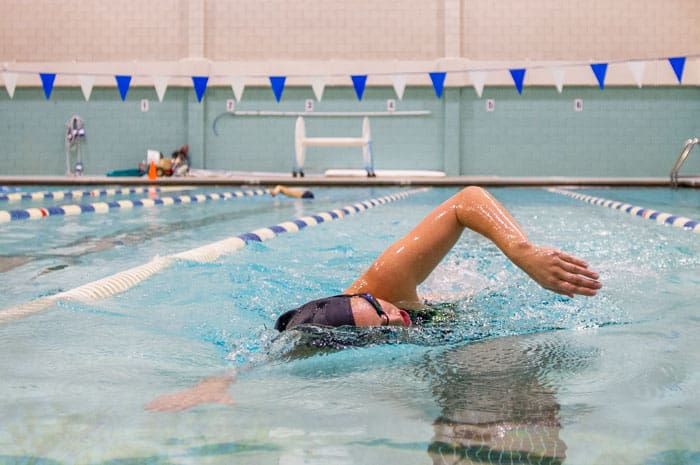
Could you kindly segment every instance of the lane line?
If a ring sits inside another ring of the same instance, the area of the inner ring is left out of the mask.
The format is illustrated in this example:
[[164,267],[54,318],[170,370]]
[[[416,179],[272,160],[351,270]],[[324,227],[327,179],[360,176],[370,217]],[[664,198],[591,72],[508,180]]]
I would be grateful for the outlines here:
[[550,188],[547,191],[562,195],[595,205],[601,206],[651,220],[655,221],[659,224],[665,224],[692,231],[696,233],[700,233],[700,222],[696,220],[681,216],[629,204],[608,199],[586,195],[562,189]]
[[136,200],[120,200],[108,202],[100,202],[85,204],[75,204],[52,207],[40,207],[12,210],[0,210],[0,223],[22,220],[32,220],[45,218],[51,216],[70,216],[91,213],[106,213],[117,210],[127,210],[140,207],[151,208],[156,206],[189,203],[201,203],[216,200],[265,195],[270,192],[266,189],[249,190],[201,194],[183,195],[172,197],[144,198]]
[[12,322],[49,308],[60,301],[76,301],[86,303],[92,302],[117,295],[137,285],[148,278],[162,271],[178,260],[201,262],[212,262],[224,255],[232,253],[243,248],[251,242],[260,242],[274,238],[281,234],[298,232],[305,228],[340,219],[368,210],[374,207],[401,200],[411,195],[426,192],[430,188],[420,188],[360,202],[337,209],[302,217],[265,228],[261,228],[186,251],[163,257],[156,257],[147,263],[54,295],[43,297],[13,306],[0,311],[0,324]]
[[192,187],[184,186],[180,187],[170,186],[161,187],[153,186],[151,187],[115,188],[86,190],[58,191],[19,192],[0,194],[0,202],[8,202],[48,200],[79,199],[86,197],[110,197],[120,195],[132,195],[152,192],[161,193],[195,189]]

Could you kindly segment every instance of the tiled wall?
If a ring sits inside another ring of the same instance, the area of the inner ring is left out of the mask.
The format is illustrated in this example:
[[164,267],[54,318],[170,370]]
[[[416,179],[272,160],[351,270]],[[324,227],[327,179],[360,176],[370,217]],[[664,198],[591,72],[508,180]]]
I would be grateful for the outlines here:
[[[697,0],[587,0],[580,2],[541,0],[359,0],[352,2],[336,0],[185,0],[119,1],[85,0],[73,5],[51,0],[9,0],[0,5],[0,67],[59,71],[51,101],[45,99],[36,73],[21,74],[13,100],[0,85],[0,174],[61,174],[65,171],[64,122],[76,112],[86,120],[88,136],[84,149],[87,173],[94,174],[135,167],[150,147],[167,153],[184,142],[191,144],[194,166],[214,169],[288,172],[293,162],[294,118],[221,117],[216,136],[212,126],[233,96],[229,82],[212,80],[202,103],[197,103],[188,77],[231,68],[244,75],[252,69],[264,76],[286,69],[332,74],[343,69],[326,88],[322,102],[315,102],[316,111],[383,111],[388,99],[397,99],[389,80],[370,76],[363,100],[358,102],[345,71],[366,72],[398,66],[420,70],[453,64],[498,63],[504,72],[491,73],[482,98],[478,98],[470,84],[457,84],[450,73],[443,98],[438,100],[426,76],[410,78],[403,100],[397,102],[399,110],[430,110],[430,116],[371,119],[377,168],[445,170],[448,174],[516,176],[563,175],[596,176],[666,176],[685,139],[700,136],[700,60],[689,60],[683,86],[678,86],[671,68],[663,61],[648,66],[643,89],[637,88],[625,64],[611,63],[606,90],[601,91],[586,64],[595,60],[627,60],[700,54]],[[303,110],[305,100],[314,98],[309,83],[298,77],[290,82],[278,104],[265,81],[248,83],[237,110]],[[580,70],[568,70],[564,92],[558,94],[547,70],[529,69],[522,96],[515,91],[506,67],[540,62],[584,62]],[[332,167],[361,167],[359,149],[313,149],[308,154],[309,172]],[[307,119],[308,134],[347,136],[361,132],[359,118]],[[75,75],[61,75],[61,71],[100,72],[89,103],[84,101]],[[119,71],[136,74],[125,103],[120,100],[112,74]],[[158,102],[149,76],[159,74],[174,75],[163,102]],[[700,157],[692,157],[686,169],[700,172]],[[584,112],[573,112],[573,99],[583,98]],[[142,98],[150,100],[149,112],[139,111]],[[484,111],[487,100],[495,101],[495,112]]]
[[700,14],[696,0],[675,0],[667,1],[645,0],[593,0],[571,1],[535,0],[520,1],[506,0],[464,0],[463,5],[462,55],[477,60],[507,59],[558,60],[625,60],[639,58],[674,56],[699,52],[700,30],[697,25]]
[[163,61],[202,56],[215,61],[266,60],[274,59],[295,60],[430,60],[445,57],[461,57],[473,60],[610,60],[672,56],[699,53],[698,0],[587,0],[583,1],[521,0],[308,0],[152,0],[122,0],[114,2],[86,0],[74,4],[50,0],[10,0],[2,2],[0,20],[0,61]]
[[0,62],[43,62],[69,61],[89,62],[148,60],[177,60],[188,54],[188,12],[186,0],[148,1],[127,0],[114,2],[98,0],[84,0],[74,3],[51,0],[11,0],[0,3]]
[[[667,177],[685,139],[700,135],[700,88],[675,86],[650,88],[610,87],[603,91],[590,87],[568,87],[560,94],[553,88],[526,88],[520,96],[513,87],[487,87],[479,99],[472,88],[449,88],[439,100],[431,87],[407,87],[403,101],[397,101],[397,110],[429,110],[428,116],[375,117],[370,119],[376,168],[439,170],[455,175],[518,176]],[[163,102],[158,102],[153,88],[133,88],[124,103],[115,88],[96,88],[90,101],[85,102],[79,88],[59,88],[48,102],[39,88],[19,88],[13,100],[0,91],[0,175],[60,175],[65,172],[64,123],[74,112],[86,121],[87,139],[83,146],[86,174],[99,174],[136,167],[150,148],[168,154],[185,141],[190,144],[194,167],[221,170],[291,172],[294,160],[294,117],[232,116],[226,113],[226,100],[232,98],[230,88],[209,88],[202,103],[198,103],[191,88],[169,88]],[[315,111],[384,111],[387,99],[396,99],[392,87],[370,87],[360,103],[349,86],[328,88],[321,102],[315,102]],[[237,110],[303,111],[305,100],[314,98],[310,87],[287,88],[278,104],[269,88],[249,88],[237,106]],[[360,148],[308,148],[306,166],[308,173],[318,173],[330,168],[363,168]],[[306,117],[307,136],[360,136],[361,117],[328,118]],[[683,173],[700,173],[700,157],[693,153]],[[149,99],[149,112],[140,112],[140,99]],[[574,111],[574,98],[583,100],[583,112]],[[495,104],[493,113],[485,109],[489,99]]]
[[[462,114],[463,140],[460,169],[464,173],[486,175],[497,173],[504,176],[564,176],[568,175],[598,177],[621,176],[649,177],[667,176],[680,152],[685,140],[700,135],[700,90],[668,87],[648,88],[609,88],[603,91],[589,87],[568,87],[560,94],[548,88],[529,88],[520,96],[510,88],[487,88],[479,101],[470,96],[463,100]],[[684,173],[700,173],[700,151],[683,168]],[[487,99],[494,99],[494,112],[488,112],[485,108]],[[575,99],[582,100],[582,111],[575,111]]]
[[344,59],[355,60],[400,59],[420,60],[438,58],[442,39],[439,23],[438,1],[410,0],[357,0],[353,1],[281,0],[240,0],[235,2],[207,1],[207,57],[214,60],[239,60],[282,59],[321,60]]

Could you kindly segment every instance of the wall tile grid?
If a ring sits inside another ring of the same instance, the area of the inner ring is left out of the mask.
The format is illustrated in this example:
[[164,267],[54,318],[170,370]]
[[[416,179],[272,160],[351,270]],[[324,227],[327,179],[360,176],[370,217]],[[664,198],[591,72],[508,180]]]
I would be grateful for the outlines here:
[[213,60],[258,60],[273,59],[332,60],[337,58],[370,60],[377,59],[430,59],[436,56],[436,29],[437,12],[435,2],[423,2],[418,0],[377,2],[370,0],[362,0],[354,2],[336,1],[324,2],[324,9],[318,9],[318,3],[311,0],[304,0],[294,3],[294,8],[288,8],[289,3],[282,0],[271,0],[265,1],[248,0],[235,2],[235,7],[226,2],[207,2],[207,55]]
[[[436,62],[453,57],[518,64],[539,60],[590,61],[663,57],[699,53],[700,36],[696,0],[655,1],[589,0],[583,3],[503,0],[389,0],[329,1],[303,0],[291,3],[280,0],[155,0],[150,2],[86,0],[74,9],[52,0],[30,0],[5,4],[0,22],[0,62],[48,62],[108,63],[107,71],[124,62],[142,74],[163,69],[187,73],[187,62],[199,59],[197,73],[208,70],[208,61],[234,64],[239,70],[254,62],[263,75],[280,73],[281,63],[310,61],[318,69],[333,69],[338,61],[350,63],[345,68],[357,73],[398,60],[409,63]],[[347,78],[341,86],[329,85],[315,111],[383,111],[389,98],[397,100],[397,110],[430,109],[431,117],[372,118],[376,168],[445,170],[450,174],[497,175],[665,176],[686,138],[700,135],[700,90],[697,86],[617,87],[610,85],[600,91],[591,76],[590,86],[565,85],[561,95],[553,88],[528,85],[536,72],[529,72],[523,94],[518,96],[505,71],[492,74],[480,100],[472,87],[446,88],[442,99],[437,99],[430,85],[408,85],[403,100],[398,100],[391,87],[370,75],[363,100],[359,103]],[[65,171],[64,122],[75,112],[86,119],[88,134],[85,150],[87,172],[95,174],[134,167],[150,147],[168,153],[183,142],[190,142],[196,166],[217,169],[288,171],[293,159],[294,118],[230,118],[220,120],[220,136],[213,135],[212,123],[233,96],[229,85],[208,88],[203,104],[197,103],[186,74],[169,87],[162,104],[145,81],[133,86],[123,103],[111,79],[106,87],[95,87],[90,101],[85,103],[74,76],[59,76],[51,100],[46,102],[36,75],[18,87],[13,100],[0,87],[0,138],[6,150],[0,171],[9,174],[61,174]],[[249,84],[237,109],[302,111],[305,99],[315,99],[309,86],[288,86],[279,104],[268,87]],[[318,169],[361,166],[359,149],[311,149],[308,163]],[[307,132],[324,135],[360,133],[359,118],[311,119],[307,122]],[[629,71],[610,68],[609,74],[629,80]],[[584,98],[584,112],[573,112],[573,99]],[[145,98],[150,100],[150,111],[142,114],[138,103]],[[486,99],[495,99],[496,112],[485,112]],[[687,169],[700,171],[700,163],[690,159]],[[492,85],[498,73],[501,85]]]
[[548,0],[533,0],[526,2],[499,0],[488,2],[465,0],[462,7],[464,28],[462,48],[463,55],[475,59],[489,60],[496,56],[503,59],[580,60],[608,60],[671,56],[697,52],[697,45],[700,41],[700,31],[696,26],[698,18],[697,3],[692,1],[676,0],[671,2],[616,0],[588,0],[584,2],[552,2]]
[[85,0],[74,6],[51,0],[33,0],[24,2],[11,2],[3,7],[3,14],[0,18],[0,61],[76,61],[80,62],[126,60],[177,60],[188,50],[184,45],[188,39],[185,20],[186,16],[180,7],[180,2],[164,1],[140,2],[104,2],[100,0]]

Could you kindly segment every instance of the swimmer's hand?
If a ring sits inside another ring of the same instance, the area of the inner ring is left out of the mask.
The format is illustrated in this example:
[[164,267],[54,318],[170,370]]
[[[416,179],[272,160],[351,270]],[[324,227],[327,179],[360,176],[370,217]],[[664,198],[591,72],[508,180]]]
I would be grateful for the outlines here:
[[509,258],[522,269],[535,281],[544,288],[557,293],[571,297],[577,294],[587,296],[594,296],[603,285],[598,281],[600,275],[588,268],[589,266],[585,261],[551,247],[535,246],[529,243],[520,245],[517,251]]
[[235,382],[235,377],[213,377],[204,379],[191,388],[173,393],[160,396],[147,404],[144,409],[155,412],[176,412],[181,411],[206,403],[217,403],[227,405],[234,405],[235,403],[228,393],[228,389],[231,383]]

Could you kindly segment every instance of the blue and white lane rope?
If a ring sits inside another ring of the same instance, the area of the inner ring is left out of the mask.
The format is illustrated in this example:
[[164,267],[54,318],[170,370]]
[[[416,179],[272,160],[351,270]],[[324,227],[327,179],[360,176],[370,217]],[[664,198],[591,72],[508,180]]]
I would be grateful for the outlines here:
[[202,202],[251,196],[266,195],[270,191],[263,189],[215,193],[184,195],[172,197],[146,198],[135,200],[123,200],[85,204],[66,205],[54,207],[39,207],[15,210],[0,210],[0,223],[30,219],[39,219],[51,216],[64,216],[79,215],[87,213],[106,213],[120,209],[125,210],[137,207],[151,208],[155,206]]
[[85,197],[110,197],[120,195],[132,195],[153,192],[157,193],[179,191],[192,189],[192,187],[160,187],[153,186],[149,187],[119,188],[96,189],[90,190],[56,191],[24,192],[17,192],[0,194],[0,202],[34,201],[47,200],[78,199]]
[[334,220],[365,211],[376,206],[399,200],[415,194],[428,191],[428,188],[421,188],[390,195],[357,203],[337,209],[299,218],[268,227],[259,229],[193,249],[164,257],[156,257],[147,263],[67,291],[26,302],[0,311],[0,324],[17,320],[50,307],[60,301],[75,301],[87,303],[114,296],[131,288],[153,275],[162,271],[177,260],[201,262],[211,262],[223,255],[232,253],[245,247],[248,243],[264,241],[279,236],[280,234],[297,232],[305,228]]
[[561,189],[551,188],[547,191],[566,196],[592,204],[606,207],[624,212],[634,216],[638,216],[644,218],[655,221],[659,224],[666,224],[700,233],[700,222],[696,220],[659,211],[616,201],[587,195]]

